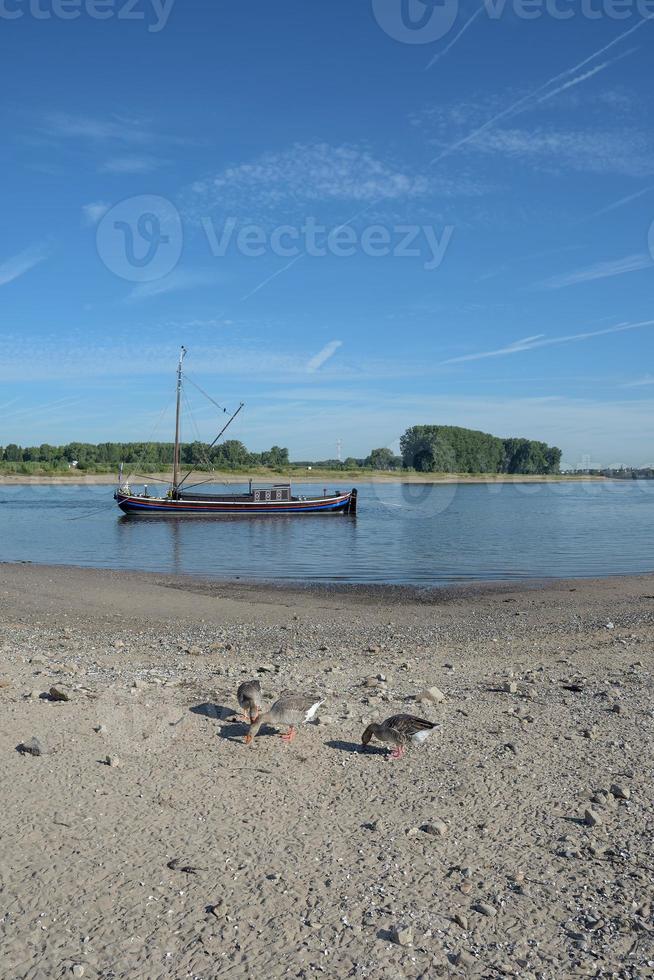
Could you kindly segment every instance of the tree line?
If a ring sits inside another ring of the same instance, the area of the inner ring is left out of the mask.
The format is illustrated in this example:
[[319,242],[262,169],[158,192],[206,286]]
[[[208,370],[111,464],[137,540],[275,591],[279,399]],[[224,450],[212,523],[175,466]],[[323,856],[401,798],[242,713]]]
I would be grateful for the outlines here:
[[[479,431],[453,426],[419,425],[408,428],[400,440],[401,456],[384,447],[373,449],[367,457],[289,462],[289,450],[276,445],[261,453],[250,452],[240,440],[228,440],[214,447],[198,441],[181,444],[181,465],[200,469],[244,470],[257,467],[281,469],[291,466],[349,470],[360,468],[388,471],[411,470],[420,472],[529,474],[536,475],[559,473],[561,450],[541,442],[520,438],[501,438]],[[12,443],[0,449],[0,462],[18,467],[37,465],[47,470],[65,469],[72,466],[80,470],[113,470],[123,463],[126,467],[146,472],[162,471],[171,465],[174,444],[157,442],[105,443],[95,444],[72,442],[62,446],[43,444],[37,447],[23,447]]]
[[[64,469],[72,465],[81,470],[96,469],[117,469],[120,463],[152,472],[165,469],[172,463],[174,443],[149,442],[119,443],[110,442],[95,444],[72,442],[61,446],[42,444],[37,447],[22,447],[12,443],[0,449],[0,460],[6,463],[35,463],[51,469]],[[240,440],[228,440],[214,447],[198,441],[181,445],[180,452],[182,465],[208,469],[214,468],[231,469],[265,466],[277,468],[289,465],[288,449],[277,446],[260,453],[249,452]]]
[[484,432],[454,426],[418,425],[408,429],[400,439],[403,467],[423,472],[490,473],[536,475],[559,474],[562,451],[557,447],[552,447],[543,442],[521,438],[500,438]]

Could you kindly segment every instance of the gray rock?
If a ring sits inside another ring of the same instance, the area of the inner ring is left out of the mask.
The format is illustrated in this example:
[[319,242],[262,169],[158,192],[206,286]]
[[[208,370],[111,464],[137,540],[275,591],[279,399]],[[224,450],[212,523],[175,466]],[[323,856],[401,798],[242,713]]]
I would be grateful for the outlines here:
[[439,704],[445,701],[445,696],[443,692],[436,687],[431,687],[422,691],[418,696],[417,700],[423,702],[427,701],[435,704]]
[[121,766],[121,761],[119,757],[115,756],[107,755],[105,761],[107,766],[113,768],[117,768]]
[[469,951],[462,949],[455,954],[455,961],[456,965],[466,968],[470,968],[475,965],[476,959]]
[[631,797],[631,791],[628,787],[624,787],[618,784],[611,784],[610,791],[613,797],[617,799],[625,800],[629,800]]
[[497,910],[492,906],[487,903],[483,902],[477,902],[472,906],[473,910],[484,916],[491,918],[497,916]]
[[411,946],[413,943],[413,930],[411,926],[404,924],[398,924],[391,929],[391,938],[394,943],[401,946]]
[[100,724],[94,728],[94,730],[97,734],[102,735],[106,735],[108,731],[105,725],[104,724]]
[[516,694],[518,691],[518,684],[514,681],[505,681],[502,686],[502,690],[506,693],[512,694]]
[[592,827],[601,825],[603,822],[602,816],[598,812],[588,808],[584,812],[584,823],[588,826]]
[[52,700],[66,702],[70,701],[71,697],[71,692],[63,686],[59,685],[52,685],[49,690],[49,694]]
[[330,725],[334,723],[334,718],[329,715],[318,715],[315,722],[319,725],[326,726]]
[[428,835],[441,837],[446,835],[448,832],[448,827],[443,821],[435,817],[432,821],[424,825],[420,829]]
[[44,750],[38,738],[33,736],[32,738],[18,746],[18,750],[23,754],[28,754],[37,757],[44,754]]
[[459,913],[455,913],[452,917],[453,922],[461,927],[464,931],[468,931],[468,922],[467,917]]
[[85,972],[83,965],[79,964],[74,964],[71,971],[75,977],[83,977]]

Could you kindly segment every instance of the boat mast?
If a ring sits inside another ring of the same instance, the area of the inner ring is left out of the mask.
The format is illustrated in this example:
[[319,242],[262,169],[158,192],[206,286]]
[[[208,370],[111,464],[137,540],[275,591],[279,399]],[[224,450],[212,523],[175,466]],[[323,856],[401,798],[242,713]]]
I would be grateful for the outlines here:
[[185,347],[181,345],[177,373],[176,413],[175,442],[173,464],[173,492],[176,493],[178,488],[180,464],[180,432],[181,410],[182,374],[182,364],[184,357],[187,352]]

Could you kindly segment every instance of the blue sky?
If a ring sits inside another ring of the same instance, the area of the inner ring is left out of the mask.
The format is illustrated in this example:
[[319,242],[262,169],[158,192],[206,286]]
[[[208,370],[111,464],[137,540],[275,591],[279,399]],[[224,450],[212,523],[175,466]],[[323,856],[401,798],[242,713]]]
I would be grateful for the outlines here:
[[[392,446],[409,424],[440,422],[547,440],[562,447],[567,464],[651,464],[654,429],[653,307],[654,135],[652,119],[653,2],[637,0],[549,0],[424,3],[420,0],[249,0],[4,0],[0,5],[3,205],[0,246],[2,444],[169,437],[175,353],[185,343],[189,375],[229,408],[247,402],[231,433],[255,450],[285,444],[295,458],[334,456],[339,438],[345,455],[364,455],[372,446]],[[215,409],[189,389],[192,416],[184,435],[213,438]]]

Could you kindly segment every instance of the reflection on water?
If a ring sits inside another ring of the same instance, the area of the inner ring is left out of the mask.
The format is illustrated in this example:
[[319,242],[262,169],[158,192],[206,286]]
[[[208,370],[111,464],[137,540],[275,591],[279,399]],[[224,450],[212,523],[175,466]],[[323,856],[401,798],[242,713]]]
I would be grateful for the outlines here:
[[[203,517],[171,516],[126,517],[115,506],[110,486],[0,486],[0,559],[149,570],[221,578],[372,583],[440,584],[474,580],[566,577],[647,571],[654,569],[654,481],[617,481],[602,483],[583,483],[462,485],[452,484],[360,484],[358,514],[287,515]],[[297,485],[296,492],[310,494],[315,488]]]

